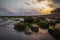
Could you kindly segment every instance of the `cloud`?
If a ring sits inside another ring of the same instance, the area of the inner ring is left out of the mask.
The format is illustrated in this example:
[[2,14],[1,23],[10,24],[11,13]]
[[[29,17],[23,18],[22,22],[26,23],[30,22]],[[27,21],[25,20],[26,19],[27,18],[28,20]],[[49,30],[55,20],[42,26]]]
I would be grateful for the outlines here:
[[6,16],[14,14],[13,12],[9,12],[6,8],[0,8],[0,16]]
[[60,3],[60,0],[52,0],[56,3]]
[[[19,16],[24,15],[22,16],[27,15],[43,15],[43,13],[37,11],[32,9],[29,9],[30,6],[27,6],[23,4],[31,5],[29,4],[30,0],[26,1],[28,0],[1,0],[0,3],[0,16],[8,16],[6,15],[11,16]],[[53,7],[57,6],[58,7],[60,0],[52,0],[54,3],[51,5],[49,5]],[[35,0],[38,2],[43,1],[41,0]],[[27,1],[26,2],[26,3],[23,2]],[[51,0],[47,0],[49,1]],[[27,4],[27,2],[28,2],[28,3]],[[55,4],[55,2],[56,2],[56,3]]]
[[55,8],[59,8],[60,6],[60,0],[52,0],[53,2],[53,7]]
[[[43,15],[43,13],[37,11],[33,9],[32,9],[20,8],[18,12],[12,13],[14,12],[9,12],[8,10],[4,8],[0,8],[0,16],[28,16],[39,15]],[[21,9],[22,9],[22,10],[21,11]]]
[[40,2],[42,0],[37,0],[35,1]]

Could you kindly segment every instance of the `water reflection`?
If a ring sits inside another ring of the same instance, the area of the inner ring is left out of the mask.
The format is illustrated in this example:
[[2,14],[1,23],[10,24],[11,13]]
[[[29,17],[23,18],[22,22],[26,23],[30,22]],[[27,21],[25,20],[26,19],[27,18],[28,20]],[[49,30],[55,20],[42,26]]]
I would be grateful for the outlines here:
[[19,32],[24,32],[24,34],[29,35],[31,34],[30,28],[27,27],[25,28],[21,26],[19,28],[18,26],[16,27],[15,25],[14,29]]
[[[41,40],[49,40],[50,39],[53,40],[53,38],[51,38],[51,35],[48,35],[48,33],[47,30],[44,29],[40,29],[36,27],[37,25],[36,24],[32,23],[32,25],[31,24],[25,24],[25,23],[23,24],[23,22],[19,22],[19,26],[15,25],[15,23],[16,21],[13,20],[8,20],[8,22],[6,21],[6,23],[4,21],[3,24],[1,24],[2,26],[0,26],[0,40],[40,40],[41,39]],[[37,33],[36,30],[38,30]],[[34,27],[32,28],[32,26]],[[23,25],[25,25],[23,26]],[[14,24],[14,25],[13,24]],[[31,25],[31,26],[30,26]]]

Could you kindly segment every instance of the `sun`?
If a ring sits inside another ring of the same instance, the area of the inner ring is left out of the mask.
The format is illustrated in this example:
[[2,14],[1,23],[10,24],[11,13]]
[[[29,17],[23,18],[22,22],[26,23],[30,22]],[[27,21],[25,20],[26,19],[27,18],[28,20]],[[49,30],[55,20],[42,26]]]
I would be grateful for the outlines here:
[[36,3],[37,10],[42,12],[46,14],[50,14],[53,9],[53,8],[48,5],[52,3],[46,0],[43,1],[42,1],[38,3]]
[[[28,4],[27,2],[27,4],[31,6],[28,7],[31,7],[33,9],[38,10],[36,11],[43,12],[45,14],[51,14],[51,12],[54,8],[53,9],[50,5],[53,3],[52,0],[41,0],[40,2],[36,1],[33,1],[35,2]],[[30,4],[31,4],[32,5],[30,5]]]
[[51,14],[51,11],[54,9],[48,5],[52,4],[52,1],[44,0],[42,1],[39,2],[35,1],[33,5],[32,3],[32,7],[39,11],[44,13],[45,14]]
[[47,8],[49,9],[44,9],[40,12],[42,12],[46,14],[51,14],[51,11],[54,9],[50,8]]

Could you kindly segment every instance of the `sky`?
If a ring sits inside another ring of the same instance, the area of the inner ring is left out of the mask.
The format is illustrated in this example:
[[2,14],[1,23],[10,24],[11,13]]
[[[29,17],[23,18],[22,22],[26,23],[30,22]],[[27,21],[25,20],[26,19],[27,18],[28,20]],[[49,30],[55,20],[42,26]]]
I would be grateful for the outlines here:
[[[35,8],[38,8],[36,7],[35,6],[35,1],[39,3],[40,1],[44,1],[42,0],[0,0],[0,16],[15,16],[28,15],[40,15],[44,14],[38,11],[37,12]],[[51,6],[52,8],[56,8],[60,7],[59,3],[60,5],[60,0],[49,0],[47,1],[52,1],[52,4],[48,6]]]

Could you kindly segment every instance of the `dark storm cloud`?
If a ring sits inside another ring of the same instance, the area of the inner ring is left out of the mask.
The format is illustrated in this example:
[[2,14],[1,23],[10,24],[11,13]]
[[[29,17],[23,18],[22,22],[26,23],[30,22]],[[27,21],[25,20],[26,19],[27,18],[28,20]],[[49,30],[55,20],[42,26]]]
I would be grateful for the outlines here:
[[56,3],[60,3],[60,0],[52,0]]
[[6,8],[0,8],[0,16],[4,16],[13,15],[14,13],[13,12],[9,12]]
[[52,0],[53,2],[54,7],[56,8],[60,8],[60,0]]
[[8,10],[4,8],[0,8],[0,11],[6,11]]
[[37,0],[37,2],[40,2],[42,0]]

